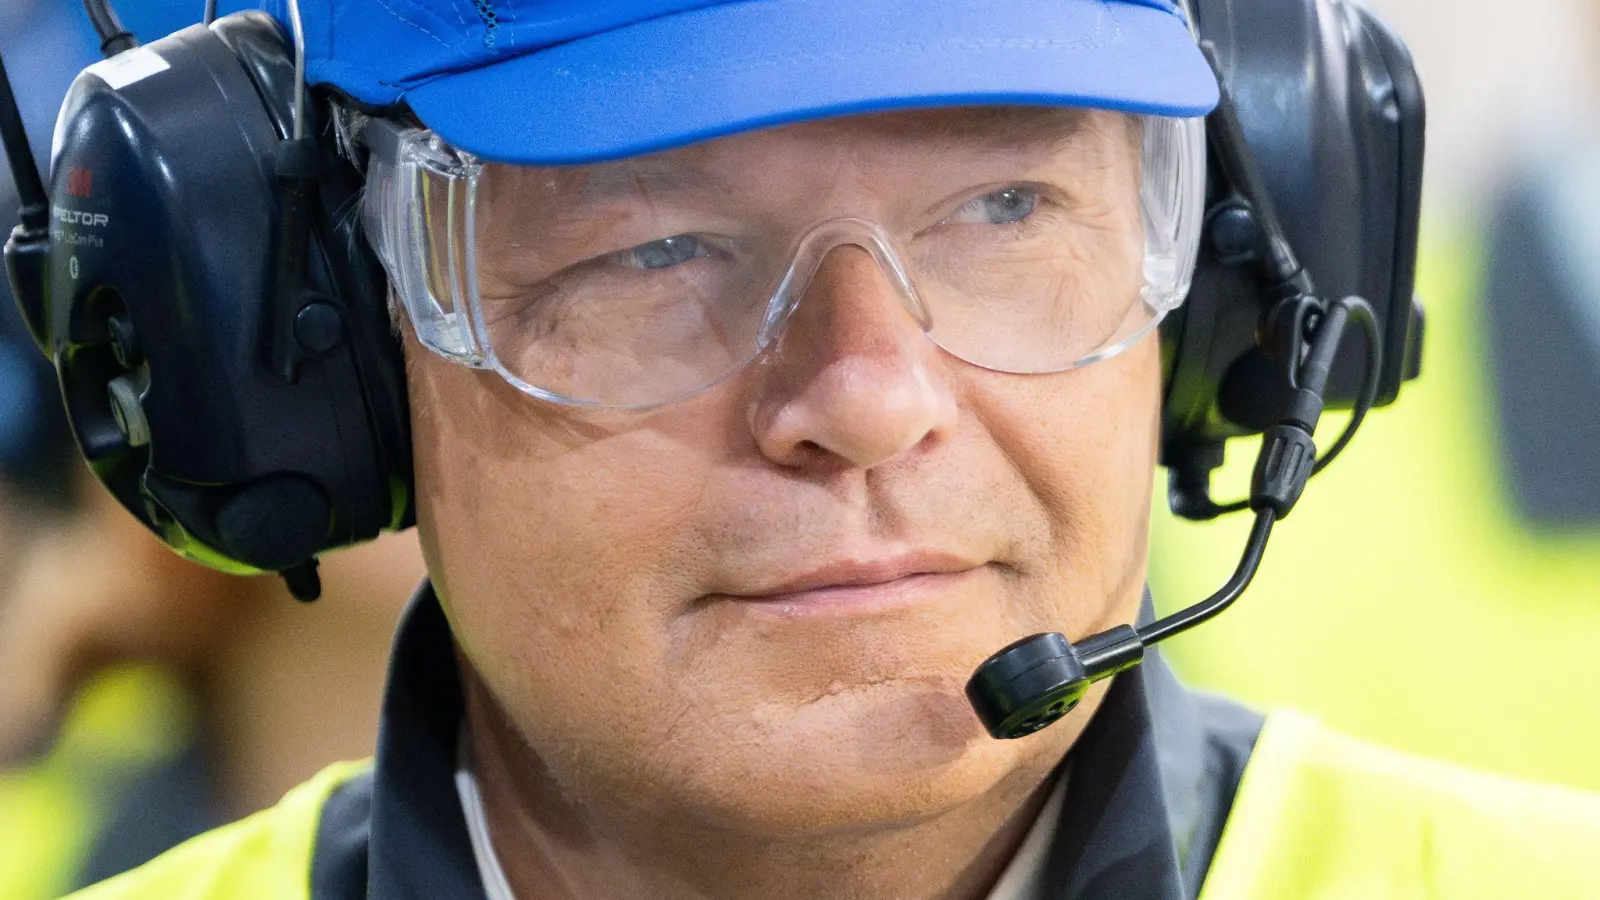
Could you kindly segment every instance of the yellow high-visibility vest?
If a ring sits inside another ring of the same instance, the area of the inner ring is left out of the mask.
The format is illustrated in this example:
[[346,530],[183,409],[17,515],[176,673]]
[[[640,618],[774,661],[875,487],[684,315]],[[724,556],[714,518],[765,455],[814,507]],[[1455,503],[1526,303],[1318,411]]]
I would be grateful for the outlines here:
[[296,900],[310,899],[314,846],[324,802],[337,786],[371,768],[369,762],[337,763],[290,791],[277,805],[186,842],[148,864],[73,895],[74,900]]
[[[1297,713],[1270,715],[1247,767],[1200,900],[1504,900],[1509,897],[1555,900],[1600,897],[1600,868],[1593,861],[1600,844],[1600,796],[1571,789],[1526,783],[1372,746],[1336,733]],[[311,873],[322,803],[338,785],[366,770],[362,763],[334,765],[289,794],[278,806],[189,842],[144,867],[77,894],[75,900],[311,900]]]
[[1269,717],[1245,773],[1199,900],[1474,900],[1600,898],[1600,867],[1594,864],[1595,849],[1600,846],[1600,795],[1569,788],[1520,781],[1367,744],[1333,731],[1303,714],[1279,713]]
[[194,737],[198,724],[192,699],[175,673],[153,665],[121,665],[102,671],[86,685],[71,707],[57,742],[46,756],[28,765],[0,773],[0,900],[51,900],[77,884],[97,840],[101,839],[107,813],[118,804],[124,790],[146,772],[175,760]]

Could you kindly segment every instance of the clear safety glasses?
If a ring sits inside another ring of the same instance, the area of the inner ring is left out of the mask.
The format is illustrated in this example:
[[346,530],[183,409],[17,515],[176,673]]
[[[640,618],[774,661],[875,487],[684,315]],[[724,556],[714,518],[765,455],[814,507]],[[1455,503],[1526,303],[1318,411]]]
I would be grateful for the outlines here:
[[464,365],[492,369],[530,395],[561,403],[632,409],[659,405],[709,388],[775,346],[836,249],[864,250],[881,271],[881,286],[941,349],[975,366],[1016,374],[1063,371],[1114,355],[1143,336],[1181,302],[1189,286],[1199,239],[1205,174],[1203,121],[1072,110],[998,109],[963,119],[959,128],[913,134],[807,126],[753,133],[619,162],[551,168],[489,163],[452,148],[431,132],[372,119],[361,124],[359,140],[370,150],[364,226],[423,345]]

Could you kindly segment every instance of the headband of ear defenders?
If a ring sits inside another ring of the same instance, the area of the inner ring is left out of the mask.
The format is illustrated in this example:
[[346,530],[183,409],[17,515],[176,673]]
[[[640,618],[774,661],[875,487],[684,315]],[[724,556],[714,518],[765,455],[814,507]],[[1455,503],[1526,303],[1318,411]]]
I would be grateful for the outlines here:
[[[63,108],[48,192],[48,221],[21,227],[6,250],[19,302],[36,341],[53,358],[78,447],[98,479],[139,519],[183,555],[226,571],[285,573],[298,597],[316,596],[315,556],[412,524],[410,444],[402,358],[388,319],[384,277],[358,226],[359,171],[335,148],[326,94],[313,90],[306,139],[294,140],[290,111],[296,84],[290,44],[277,22],[262,13],[238,13],[123,53],[79,76]],[[1421,174],[1422,101],[1414,71],[1401,43],[1363,9],[1348,0],[1198,0],[1193,19],[1239,109],[1237,134],[1219,134],[1213,116],[1206,233],[1190,299],[1161,329],[1166,380],[1163,462],[1173,469],[1178,511],[1205,514],[1204,477],[1220,459],[1223,439],[1265,430],[1289,403],[1302,344],[1271,319],[1290,273],[1323,298],[1359,294],[1376,310],[1385,349],[1377,402],[1391,402],[1415,371],[1421,319],[1411,300]],[[1332,405],[1353,404],[1366,366],[1355,341],[1337,356],[1326,393]],[[1303,253],[1301,273],[1269,272],[1270,206],[1277,208],[1285,241]],[[1253,156],[1258,186],[1223,162]]]

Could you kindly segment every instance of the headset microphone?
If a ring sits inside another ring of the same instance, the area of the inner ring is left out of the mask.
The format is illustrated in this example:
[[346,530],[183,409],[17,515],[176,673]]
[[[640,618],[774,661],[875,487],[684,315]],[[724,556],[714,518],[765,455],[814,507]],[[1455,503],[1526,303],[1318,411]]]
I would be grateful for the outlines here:
[[[1142,627],[1123,625],[1073,643],[1060,633],[1037,634],[1015,642],[988,658],[965,686],[969,701],[992,737],[1015,739],[1040,731],[1072,711],[1093,684],[1139,664],[1146,648],[1218,615],[1243,593],[1260,565],[1274,523],[1288,516],[1312,475],[1326,467],[1351,438],[1376,398],[1382,363],[1378,321],[1369,303],[1354,296],[1327,305],[1314,297],[1314,286],[1287,241],[1246,140],[1211,43],[1202,41],[1201,48],[1217,74],[1222,98],[1208,121],[1208,134],[1226,179],[1240,195],[1258,226],[1254,256],[1259,280],[1268,295],[1277,298],[1258,331],[1268,358],[1281,361],[1291,392],[1285,410],[1265,432],[1247,501],[1210,508],[1211,516],[1248,507],[1256,516],[1241,559],[1230,581],[1206,600]],[[1368,347],[1366,376],[1350,422],[1327,456],[1318,461],[1313,435],[1324,407],[1323,398],[1345,330],[1352,318],[1364,326]]]

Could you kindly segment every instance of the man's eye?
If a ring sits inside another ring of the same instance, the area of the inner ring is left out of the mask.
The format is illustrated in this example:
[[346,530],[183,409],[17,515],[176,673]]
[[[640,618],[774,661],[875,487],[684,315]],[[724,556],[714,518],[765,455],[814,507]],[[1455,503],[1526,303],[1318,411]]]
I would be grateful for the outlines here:
[[673,267],[697,258],[709,256],[709,250],[699,238],[691,235],[680,235],[637,246],[621,252],[620,257],[623,263],[632,268],[655,270]]
[[1039,190],[1024,186],[1014,186],[972,199],[955,211],[945,222],[956,224],[981,224],[1004,225],[1022,221],[1034,212],[1039,199]]

